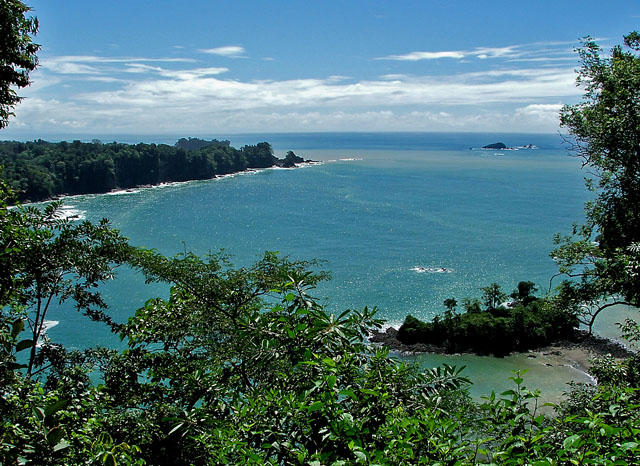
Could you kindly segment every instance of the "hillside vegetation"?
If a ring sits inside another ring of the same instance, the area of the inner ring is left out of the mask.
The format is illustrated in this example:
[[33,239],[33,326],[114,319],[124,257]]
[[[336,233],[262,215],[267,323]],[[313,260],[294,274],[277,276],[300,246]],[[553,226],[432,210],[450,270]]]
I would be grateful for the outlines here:
[[3,176],[15,191],[20,201],[40,201],[64,194],[104,193],[116,189],[123,189],[169,182],[208,179],[218,176],[247,170],[277,166],[291,167],[305,161],[290,151],[284,159],[276,158],[269,143],[263,142],[253,145],[246,145],[239,149],[230,146],[229,141],[205,140],[194,138],[182,138],[173,146],[162,144],[141,144],[103,143],[99,141],[84,143],[80,141],[52,143],[40,140],[30,142],[0,141],[0,164],[3,168]]
[[507,298],[496,283],[484,288],[483,301],[466,298],[463,302],[464,313],[456,312],[457,302],[452,298],[445,300],[446,311],[429,322],[423,322],[408,314],[399,330],[397,337],[400,342],[407,345],[419,343],[432,345],[441,351],[449,353],[470,352],[503,356],[513,352],[521,352],[551,344],[561,340],[573,340],[579,323],[577,315],[580,310],[556,296],[552,298],[536,298],[532,293],[535,289],[533,282],[520,282],[518,289],[511,295],[512,301],[503,303]]

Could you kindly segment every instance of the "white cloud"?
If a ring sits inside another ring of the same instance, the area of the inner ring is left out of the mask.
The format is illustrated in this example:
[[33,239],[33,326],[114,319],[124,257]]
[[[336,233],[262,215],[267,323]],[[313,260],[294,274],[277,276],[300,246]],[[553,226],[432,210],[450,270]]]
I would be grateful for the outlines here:
[[467,53],[468,56],[477,56],[483,58],[492,58],[511,57],[520,53],[516,51],[520,46],[507,46],[505,47],[500,47],[496,48],[486,47],[477,48],[472,51]]
[[351,79],[349,76],[335,75],[333,75],[326,78],[326,81],[331,83],[335,83]]
[[87,76],[82,78],[87,81],[89,81],[107,83],[123,83],[127,82],[125,80],[112,77],[104,76]]
[[127,63],[127,68],[123,71],[130,73],[138,74],[149,73],[154,73],[167,78],[175,78],[185,80],[201,77],[221,74],[227,72],[229,68],[219,67],[201,68],[182,70],[171,70],[159,67],[138,63]]
[[401,55],[392,55],[384,57],[376,58],[379,60],[387,60],[410,61],[429,60],[434,59],[449,58],[460,59],[465,57],[467,53],[460,51],[443,51],[441,52],[412,52],[407,54]]
[[[280,131],[284,128],[291,131],[478,131],[555,132],[558,128],[557,120],[540,119],[537,114],[526,111],[476,109],[466,113],[451,111],[394,109],[339,110],[335,109],[300,110],[248,109],[233,111],[223,111],[210,106],[193,107],[186,110],[174,107],[164,112],[149,112],[142,109],[139,114],[123,113],[114,108],[110,110],[93,107],[80,107],[66,103],[39,101],[22,107],[18,113],[18,120],[11,123],[10,127],[19,130],[31,129],[46,132],[61,132],[73,130],[94,136],[106,133],[131,132],[132,127],[138,132],[189,134],[209,131],[214,126],[218,132],[238,133],[243,132]],[[54,115],[50,110],[55,106],[61,111]]]
[[[138,63],[140,67],[138,72],[141,72],[146,63],[192,63],[196,60],[188,58],[155,58],[133,57],[112,57],[90,56],[57,56],[53,57],[45,57],[41,59],[40,68],[56,73],[63,74],[86,75],[107,74],[114,71],[106,67],[110,65],[123,63],[130,67],[132,63]],[[132,67],[124,71],[130,72],[134,72]]]
[[392,55],[376,58],[378,60],[414,61],[425,60],[432,60],[445,58],[460,59],[471,57],[477,57],[482,59],[491,58],[495,58],[512,57],[517,56],[516,49],[520,46],[506,46],[508,47],[494,48],[483,47],[468,51],[440,51],[436,52],[426,51],[417,51],[406,54],[398,55]]
[[74,104],[55,99],[25,98],[18,107],[19,114],[16,112],[16,121],[9,123],[19,128],[36,128],[40,130],[76,130],[88,127],[91,122],[84,119],[87,110]]
[[126,68],[122,71],[129,73],[134,73],[139,74],[151,72],[158,72],[162,71],[162,68],[148,65],[141,63],[126,63]]
[[404,74],[387,74],[379,77],[380,79],[387,80],[400,80],[409,79],[409,76]]
[[196,78],[217,75],[224,73],[229,71],[228,68],[220,67],[212,67],[208,68],[201,68],[185,70],[164,70],[160,73],[162,76],[184,80],[188,80]]
[[[416,76],[395,73],[367,79],[335,75],[319,78],[272,80],[253,80],[222,76],[228,68],[188,65],[197,61],[190,58],[101,57],[96,56],[47,57],[44,67],[33,75],[35,85],[24,90],[27,98],[16,110],[17,117],[12,125],[43,131],[59,127],[98,133],[125,131],[129,132],[191,132],[216,126],[222,131],[313,130],[381,130],[452,131],[461,130],[484,131],[500,130],[545,131],[557,128],[559,103],[576,101],[582,90],[576,87],[573,68],[559,66],[502,68],[479,72]],[[495,48],[477,48],[469,52],[435,52],[439,54],[466,54],[470,56],[512,60],[522,52],[517,46]],[[234,48],[222,54],[244,53],[243,47],[229,46],[211,50]],[[59,98],[54,86],[71,85]],[[83,86],[88,81],[101,82],[100,86]],[[528,51],[524,58],[535,58]]]
[[40,66],[47,68],[54,72],[64,74],[99,74],[100,72],[99,68],[80,63],[59,61],[61,62],[57,62],[45,63]]
[[534,69],[506,70],[435,77],[408,77],[396,76],[394,80],[385,79],[352,82],[344,77],[331,77],[324,79],[306,79],[275,81],[241,81],[213,77],[227,70],[223,68],[212,68],[172,71],[145,65],[133,67],[134,70],[153,71],[161,76],[128,82],[119,88],[105,91],[79,93],[75,99],[92,105],[121,106],[124,113],[132,105],[146,107],[154,111],[173,106],[207,105],[222,110],[254,109],[291,106],[308,108],[313,107],[337,108],[356,107],[383,107],[429,105],[482,105],[495,103],[520,102],[556,97],[577,95],[580,91],[575,87],[573,70],[564,69]]
[[203,53],[218,55],[227,57],[236,58],[241,58],[245,56],[245,51],[244,47],[238,46],[224,46],[220,47],[207,49],[200,49],[199,51]]
[[515,58],[506,61],[513,62],[572,62],[576,63],[580,60],[574,56],[567,56],[565,57],[545,57],[523,58]]
[[41,66],[54,66],[60,63],[116,63],[139,62],[181,62],[185,63],[194,62],[197,60],[190,58],[178,58],[162,57],[158,58],[144,57],[111,57],[84,55],[71,55],[67,56],[44,57],[41,61]]
[[516,109],[515,114],[517,116],[531,120],[537,120],[538,122],[549,123],[557,125],[559,124],[559,113],[564,104],[558,103],[556,104],[532,104]]
[[[562,55],[562,59],[567,59],[571,56],[575,57],[569,44],[576,45],[574,42],[536,42],[536,43],[513,45],[501,47],[478,47],[468,50],[438,51],[416,51],[404,54],[397,54],[376,58],[378,60],[412,61],[441,59],[445,58],[456,59],[460,60],[474,58],[483,59],[504,59],[508,61],[531,59],[536,59],[536,61],[543,61],[548,57]],[[553,61],[553,57],[548,60]]]
[[48,132],[57,127],[96,133],[125,131],[152,132],[192,132],[212,127],[231,132],[279,130],[347,130],[486,131],[509,129],[525,131],[553,131],[557,126],[558,99],[577,98],[579,91],[574,85],[573,71],[566,69],[532,69],[504,70],[435,77],[410,77],[399,75],[376,80],[353,81],[344,77],[334,76],[323,79],[306,79],[275,81],[243,81],[218,78],[223,68],[197,68],[189,70],[170,70],[141,63],[128,63],[126,67],[137,72],[143,78],[115,83],[113,89],[96,92],[77,92],[71,100],[28,98],[16,110],[15,126]]

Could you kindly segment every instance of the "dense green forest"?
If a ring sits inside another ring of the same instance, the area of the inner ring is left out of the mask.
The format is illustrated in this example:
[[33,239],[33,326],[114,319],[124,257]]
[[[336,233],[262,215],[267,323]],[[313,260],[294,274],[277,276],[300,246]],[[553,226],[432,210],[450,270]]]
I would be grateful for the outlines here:
[[577,315],[579,311],[576,306],[560,299],[558,295],[548,298],[537,298],[532,294],[535,289],[533,282],[520,282],[517,289],[511,294],[512,301],[504,302],[508,297],[501,290],[499,284],[494,283],[483,289],[482,301],[466,298],[462,301],[464,313],[456,313],[457,301],[452,298],[445,300],[446,311],[429,322],[423,322],[408,314],[399,330],[397,337],[401,343],[410,345],[420,343],[433,345],[441,351],[450,353],[465,352],[503,356],[515,351],[521,352],[545,346],[561,340],[573,340],[579,323]]
[[[575,385],[551,415],[540,413],[539,393],[528,390],[522,371],[512,375],[513,389],[488,395],[481,404],[470,399],[462,370],[447,366],[424,370],[390,356],[388,350],[371,345],[365,336],[383,326],[374,309],[346,311],[339,315],[329,314],[312,294],[317,284],[329,277],[316,262],[300,262],[268,252],[253,266],[236,268],[223,253],[200,257],[187,252],[171,258],[133,245],[105,220],[96,223],[60,218],[61,203],[10,208],[17,195],[11,183],[0,179],[0,465],[334,465],[640,465],[640,357],[595,360],[592,370],[598,385]],[[554,256],[565,279],[555,293],[563,311],[587,324],[614,302],[640,304],[640,174],[638,157],[640,145],[640,35],[634,32],[624,39],[629,52],[618,46],[607,56],[589,39],[580,52],[584,63],[579,76],[586,85],[584,102],[561,111],[561,122],[576,138],[576,152],[597,176],[591,184],[597,196],[587,207],[587,221],[567,237],[558,237]],[[3,72],[0,78],[0,126],[5,126],[13,106],[21,100],[10,86],[24,87],[37,63],[38,46],[31,41],[38,27],[20,0],[0,2],[0,22],[6,39],[0,43]],[[57,302],[69,302],[85,317],[99,322],[122,339],[126,349],[101,348],[69,349],[47,339],[44,322],[55,313]],[[170,285],[169,296],[151,298],[125,322],[113,321],[99,285],[115,278],[119,267],[133,267],[150,282]],[[208,157],[196,154],[231,150],[227,142],[184,141],[189,147],[167,148],[207,166]],[[530,314],[544,317],[543,301],[533,296],[531,285],[524,281],[515,298]],[[486,310],[469,301],[466,315],[500,314],[500,289],[492,285],[487,291]],[[259,145],[239,153],[266,164],[272,155],[269,147]],[[640,326],[628,321],[623,330],[629,341],[640,341]],[[452,319],[456,303],[447,300]]]
[[20,201],[40,201],[64,194],[104,193],[116,189],[124,189],[167,182],[208,179],[213,177],[247,170],[277,166],[290,167],[305,161],[290,151],[283,160],[276,158],[269,143],[261,142],[255,145],[246,145],[239,150],[231,146],[229,141],[205,140],[194,138],[182,138],[173,146],[162,144],[141,144],[104,143],[96,140],[90,143],[78,141],[53,143],[40,140],[30,142],[0,141],[0,163],[4,177],[17,193]]

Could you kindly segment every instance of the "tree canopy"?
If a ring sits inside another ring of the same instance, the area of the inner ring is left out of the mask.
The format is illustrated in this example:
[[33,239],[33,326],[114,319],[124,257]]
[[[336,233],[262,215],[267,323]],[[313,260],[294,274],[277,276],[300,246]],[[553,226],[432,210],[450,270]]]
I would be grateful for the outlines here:
[[193,139],[180,138],[174,146],[163,144],[143,144],[103,143],[99,141],[88,143],[78,141],[53,143],[40,140],[26,142],[6,141],[0,142],[0,166],[4,167],[4,177],[17,194],[20,201],[39,201],[63,194],[103,193],[117,188],[124,189],[168,182],[209,179],[219,175],[241,172],[248,169],[265,168],[274,166],[293,167],[304,160],[290,151],[284,159],[279,159],[273,155],[273,149],[269,143],[261,142],[255,145],[246,145],[239,149],[232,147],[228,141]]
[[398,332],[397,338],[400,343],[410,345],[418,343],[429,345],[434,350],[447,353],[470,352],[503,356],[515,351],[521,352],[545,346],[561,340],[572,340],[576,337],[575,332],[578,323],[574,309],[567,308],[564,302],[554,298],[538,298],[532,295],[535,285],[528,281],[521,281],[512,295],[514,301],[503,307],[502,302],[506,297],[497,283],[482,288],[484,309],[478,299],[463,299],[465,313],[455,313],[456,299],[450,298],[444,301],[446,311],[429,322],[423,322],[408,314]]
[[640,34],[633,32],[624,38],[624,46],[615,46],[609,55],[605,55],[599,46],[590,38],[585,39],[583,47],[577,49],[583,62],[576,81],[586,89],[582,102],[561,109],[561,125],[569,130],[571,148],[574,154],[583,159],[583,166],[587,171],[587,187],[594,192],[594,199],[585,205],[586,220],[582,225],[575,224],[572,236],[557,236],[556,241],[559,247],[551,253],[560,266],[560,273],[574,279],[564,282],[560,290],[567,300],[583,305],[583,321],[590,326],[599,312],[614,303],[640,304],[640,184]]
[[38,22],[36,18],[26,16],[30,8],[18,0],[3,0],[0,5],[0,129],[7,125],[9,117],[13,115],[12,109],[21,99],[13,87],[22,88],[30,85],[29,73],[35,69],[38,63],[37,55],[40,45],[33,42],[33,36],[38,32]]

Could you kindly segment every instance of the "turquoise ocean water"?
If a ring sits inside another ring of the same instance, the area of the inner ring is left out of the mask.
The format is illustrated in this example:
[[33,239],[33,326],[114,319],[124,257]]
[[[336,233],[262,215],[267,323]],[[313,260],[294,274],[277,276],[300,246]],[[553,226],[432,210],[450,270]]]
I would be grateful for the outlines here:
[[[522,280],[533,280],[545,291],[556,266],[549,256],[555,232],[569,232],[573,221],[582,219],[584,202],[588,199],[579,160],[567,153],[558,134],[327,133],[243,135],[228,137],[235,147],[269,140],[278,156],[291,149],[301,156],[324,163],[293,170],[273,169],[226,178],[145,189],[126,193],[68,198],[65,202],[68,211],[94,221],[106,216],[134,244],[156,249],[169,256],[187,250],[203,254],[224,248],[236,265],[249,265],[268,249],[296,259],[323,259],[333,278],[314,292],[332,311],[377,306],[381,316],[396,326],[410,313],[425,320],[441,312],[444,298],[481,297],[479,288],[498,281],[508,293]],[[74,347],[116,343],[111,336],[70,309],[61,309],[49,318],[60,322],[48,331],[53,339]],[[121,271],[118,279],[104,289],[114,315],[122,321],[152,296],[166,292],[163,286],[147,287],[130,271]],[[456,360],[469,366],[470,377],[478,379],[474,390],[478,395],[497,380],[506,380],[510,371],[531,364],[526,358],[497,360],[467,356]],[[570,370],[556,370],[551,378],[543,373],[544,364],[531,367],[533,385],[557,388],[572,377],[585,377]],[[534,143],[539,149],[510,151],[470,150],[499,140],[511,147]],[[423,364],[441,363],[442,358],[422,357]],[[146,138],[122,137],[116,140],[135,142]],[[161,140],[154,141],[172,143],[178,138]],[[443,359],[455,364],[455,357]]]

